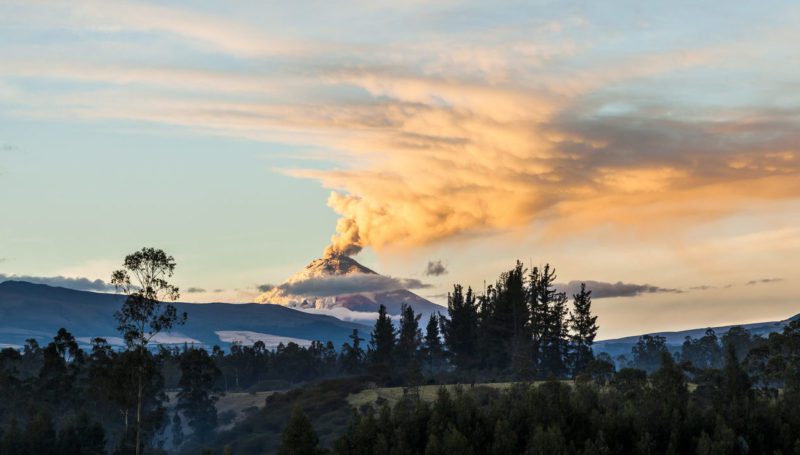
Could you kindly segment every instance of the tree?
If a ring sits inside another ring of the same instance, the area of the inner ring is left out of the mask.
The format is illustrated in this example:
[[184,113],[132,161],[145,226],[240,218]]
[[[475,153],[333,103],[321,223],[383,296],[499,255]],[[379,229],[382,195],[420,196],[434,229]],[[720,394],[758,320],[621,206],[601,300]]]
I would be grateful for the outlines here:
[[547,375],[562,376],[566,371],[566,357],[568,345],[567,308],[567,297],[565,293],[557,290],[555,286],[556,271],[547,264],[542,268],[534,268],[530,276],[529,291],[529,300],[534,361],[538,363],[540,374]]
[[314,430],[310,421],[299,405],[295,405],[291,415],[282,433],[281,444],[278,450],[279,455],[315,455],[319,453],[319,440]]
[[147,348],[154,337],[162,332],[171,330],[175,325],[182,325],[187,319],[186,313],[178,315],[176,307],[169,302],[179,299],[179,289],[166,280],[173,275],[176,263],[173,257],[166,254],[162,249],[145,248],[126,257],[122,269],[113,272],[111,282],[116,288],[127,296],[120,310],[114,314],[118,324],[118,330],[122,333],[128,350],[135,352],[139,360],[138,374],[135,451],[136,455],[140,455],[142,450],[142,410],[144,386],[144,358],[148,355]]
[[476,353],[478,333],[478,315],[474,296],[471,288],[468,289],[465,297],[462,285],[455,285],[452,293],[448,295],[448,312],[449,318],[444,317],[440,318],[441,327],[448,350],[453,357],[454,364],[460,368],[469,368],[473,366]]
[[725,364],[723,372],[722,392],[724,403],[729,406],[739,405],[743,404],[742,401],[748,398],[751,392],[751,382],[746,372],[741,366],[736,356],[736,351],[734,346],[730,344],[726,346],[725,359]]
[[390,318],[384,305],[380,305],[379,312],[371,337],[369,351],[370,361],[374,364],[381,364],[391,366],[394,357],[396,344],[395,331]]
[[[153,435],[161,426],[165,417],[165,409],[163,404],[166,399],[164,392],[164,378],[161,373],[162,365],[158,357],[151,355],[146,351],[144,356],[135,351],[124,351],[113,356],[110,370],[103,375],[105,379],[102,388],[103,393],[108,400],[116,405],[120,416],[123,421],[123,429],[120,447],[126,453],[130,452],[135,443],[137,430],[141,431],[140,435]],[[132,416],[136,416],[138,408],[141,416],[140,425],[131,424]],[[139,391],[140,384],[142,392],[140,396]]]
[[496,423],[494,429],[492,449],[492,453],[498,455],[513,455],[519,453],[517,441],[518,437],[506,418],[499,418]]
[[353,330],[350,336],[351,343],[344,343],[342,347],[340,357],[343,370],[350,374],[358,373],[361,369],[365,355],[364,351],[361,347],[361,342],[365,340],[359,336],[358,329],[353,329]]
[[82,354],[74,337],[71,333],[64,328],[60,328],[54,338],[53,342],[58,353],[63,359],[67,363]]
[[557,426],[551,426],[545,429],[538,425],[534,430],[532,435],[528,444],[528,449],[526,453],[533,455],[555,455],[567,453],[567,449],[563,434]]
[[668,350],[666,346],[666,340],[663,336],[642,335],[632,349],[633,359],[633,363],[635,367],[645,370],[648,374],[653,372],[659,368],[662,362],[662,354],[667,353],[668,355]]
[[397,343],[397,356],[401,366],[405,366],[417,357],[417,352],[420,346],[422,337],[419,325],[421,314],[416,314],[411,306],[404,303],[401,307],[400,326]]
[[92,422],[88,415],[84,411],[73,420],[66,425],[59,431],[58,438],[58,454],[105,455],[105,433],[102,425],[96,422]]
[[718,368],[722,363],[723,354],[718,339],[714,330],[709,327],[702,338],[698,339],[694,339],[687,337],[682,346],[681,353],[681,362],[690,362],[694,367],[702,369],[713,368]]
[[439,329],[440,325],[439,316],[436,314],[431,314],[427,324],[423,344],[422,351],[425,359],[425,363],[429,372],[433,372],[439,369],[442,361],[443,352],[443,348]]
[[661,428],[667,428],[664,424],[671,420],[676,420],[675,412],[680,416],[679,420],[685,416],[689,394],[687,386],[687,382],[684,374],[680,367],[675,363],[672,356],[667,352],[661,352],[661,359],[662,362],[660,368],[651,375],[651,380],[650,399],[660,410],[660,415],[658,419],[649,421],[652,425],[657,425],[660,419]]
[[56,444],[57,440],[52,420],[46,413],[40,412],[27,422],[23,438],[30,454],[43,455],[56,454]]
[[215,405],[217,398],[214,385],[221,375],[220,371],[215,364],[213,360],[204,349],[190,349],[181,354],[180,363],[181,377],[178,384],[180,388],[178,395],[177,409],[183,413],[187,420],[189,426],[198,440],[203,441],[212,435],[214,429],[217,425],[217,413]]
[[[71,401],[72,396],[71,392],[74,384],[74,377],[69,372],[65,357],[68,349],[66,346],[75,341],[71,334],[62,328],[52,342],[47,345],[42,351],[42,366],[38,374],[39,380],[39,388],[38,392],[43,399],[49,401],[55,405],[62,406]],[[74,348],[77,349],[77,343]]]
[[525,285],[525,270],[519,260],[514,268],[501,274],[495,286],[489,287],[485,295],[481,298],[480,314],[481,349],[484,366],[504,370],[510,366],[518,375],[523,376],[530,370],[531,352],[530,318]]
[[593,359],[592,346],[599,328],[596,323],[598,316],[592,316],[591,311],[591,291],[587,291],[585,283],[581,283],[580,292],[573,295],[573,311],[570,315],[569,321],[569,325],[572,332],[571,338],[573,346],[573,375],[582,372]]
[[721,336],[724,350],[727,351],[727,346],[729,345],[733,346],[735,353],[737,359],[745,359],[745,358],[753,346],[754,342],[754,338],[749,330],[740,326],[736,326],[730,328],[722,337]]

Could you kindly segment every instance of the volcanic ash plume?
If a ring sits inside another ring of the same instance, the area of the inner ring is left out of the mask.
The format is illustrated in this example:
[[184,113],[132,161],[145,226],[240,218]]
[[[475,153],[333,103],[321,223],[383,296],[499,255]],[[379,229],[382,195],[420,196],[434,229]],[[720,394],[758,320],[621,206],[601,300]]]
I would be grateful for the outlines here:
[[352,218],[340,218],[337,223],[337,233],[331,237],[331,244],[325,249],[324,258],[336,258],[345,256],[347,257],[355,255],[360,252],[363,248],[359,234],[359,229],[357,223]]

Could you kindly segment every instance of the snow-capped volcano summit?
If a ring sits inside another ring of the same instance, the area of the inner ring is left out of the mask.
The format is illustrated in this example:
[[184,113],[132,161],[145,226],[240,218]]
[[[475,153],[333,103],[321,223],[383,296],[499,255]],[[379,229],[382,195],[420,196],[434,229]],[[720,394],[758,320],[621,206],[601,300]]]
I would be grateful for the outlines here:
[[343,256],[330,257],[315,259],[301,271],[292,276],[288,281],[311,278],[315,278],[338,275],[365,274],[371,274],[378,275],[374,271],[362,265],[350,257]]
[[381,275],[362,265],[349,256],[331,256],[314,260],[302,270],[294,274],[282,284],[261,295],[255,300],[259,303],[277,304],[293,308],[314,309],[326,309],[343,308],[357,312],[377,312],[380,304],[386,305],[389,314],[399,314],[403,303],[410,305],[417,313],[431,313],[445,310],[442,306],[433,303],[408,290],[409,287],[425,287],[417,280],[397,279]]

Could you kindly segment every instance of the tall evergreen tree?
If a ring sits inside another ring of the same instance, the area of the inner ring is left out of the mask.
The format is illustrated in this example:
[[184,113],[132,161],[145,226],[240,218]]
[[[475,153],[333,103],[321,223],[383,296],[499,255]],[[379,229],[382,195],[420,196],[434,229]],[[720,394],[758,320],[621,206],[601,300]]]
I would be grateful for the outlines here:
[[558,291],[555,287],[556,271],[547,264],[542,269],[534,268],[530,276],[529,289],[529,300],[531,320],[531,330],[533,342],[534,358],[541,375],[563,376],[567,369],[566,360],[568,350],[567,299],[566,293]]
[[340,357],[343,370],[349,374],[355,374],[360,372],[364,361],[365,353],[360,343],[365,340],[359,336],[358,329],[354,329],[349,337],[351,341],[350,343],[344,343],[342,347]]
[[400,326],[397,342],[397,358],[402,367],[406,366],[413,360],[417,359],[419,350],[422,340],[422,336],[419,323],[422,314],[416,314],[411,306],[404,303],[401,307]]
[[474,295],[471,288],[468,289],[465,297],[462,285],[455,285],[452,293],[448,295],[448,312],[449,318],[441,317],[440,322],[446,345],[455,365],[460,368],[470,368],[474,365],[477,348],[478,328],[478,313]]
[[527,304],[525,282],[525,271],[522,264],[518,261],[515,268],[501,275],[495,286],[489,288],[481,303],[480,321],[481,341],[484,366],[503,370],[511,366],[517,373],[527,369],[530,364],[530,347],[531,343],[529,310]]
[[425,366],[429,372],[434,372],[440,369],[443,358],[443,349],[440,331],[440,323],[439,316],[435,313],[430,315],[426,328],[422,349],[425,362]]
[[581,287],[579,293],[573,295],[573,310],[570,315],[569,322],[570,328],[572,332],[571,337],[573,350],[572,355],[572,359],[573,375],[582,372],[594,357],[591,349],[599,327],[596,325],[597,316],[592,316],[591,309],[591,291],[587,291],[585,283],[581,283]]
[[379,312],[371,337],[369,349],[369,353],[370,361],[374,364],[383,364],[391,366],[393,361],[396,347],[395,329],[384,305],[380,305]]

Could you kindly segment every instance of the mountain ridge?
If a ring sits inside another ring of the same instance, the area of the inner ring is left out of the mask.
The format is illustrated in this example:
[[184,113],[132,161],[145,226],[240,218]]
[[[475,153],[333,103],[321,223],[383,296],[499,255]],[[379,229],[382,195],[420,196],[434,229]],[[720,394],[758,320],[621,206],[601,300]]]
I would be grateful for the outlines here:
[[[28,337],[41,341],[49,341],[59,328],[64,327],[77,338],[98,337],[110,338],[119,337],[113,316],[126,297],[118,294],[97,293],[12,280],[0,283],[0,343],[15,346],[22,345]],[[186,325],[175,328],[171,333],[188,342],[196,342],[210,347],[216,344],[224,347],[231,343],[222,340],[217,332],[246,332],[281,338],[295,338],[308,340],[333,341],[338,348],[347,338],[354,328],[367,334],[369,327],[357,323],[344,321],[328,315],[307,313],[278,305],[267,305],[254,303],[234,304],[217,302],[209,303],[191,303],[175,302],[178,312],[187,311],[189,318]]]
[[770,333],[779,332],[792,321],[800,319],[800,313],[783,320],[737,324],[712,327],[705,327],[682,330],[670,331],[651,332],[635,335],[597,341],[594,344],[593,349],[595,353],[606,352],[613,356],[630,354],[632,348],[641,336],[647,335],[656,336],[662,336],[666,339],[666,343],[670,350],[679,350],[687,336],[697,339],[703,336],[706,330],[710,328],[714,330],[717,336],[721,336],[734,327],[742,327],[748,330],[754,335],[766,336]]

